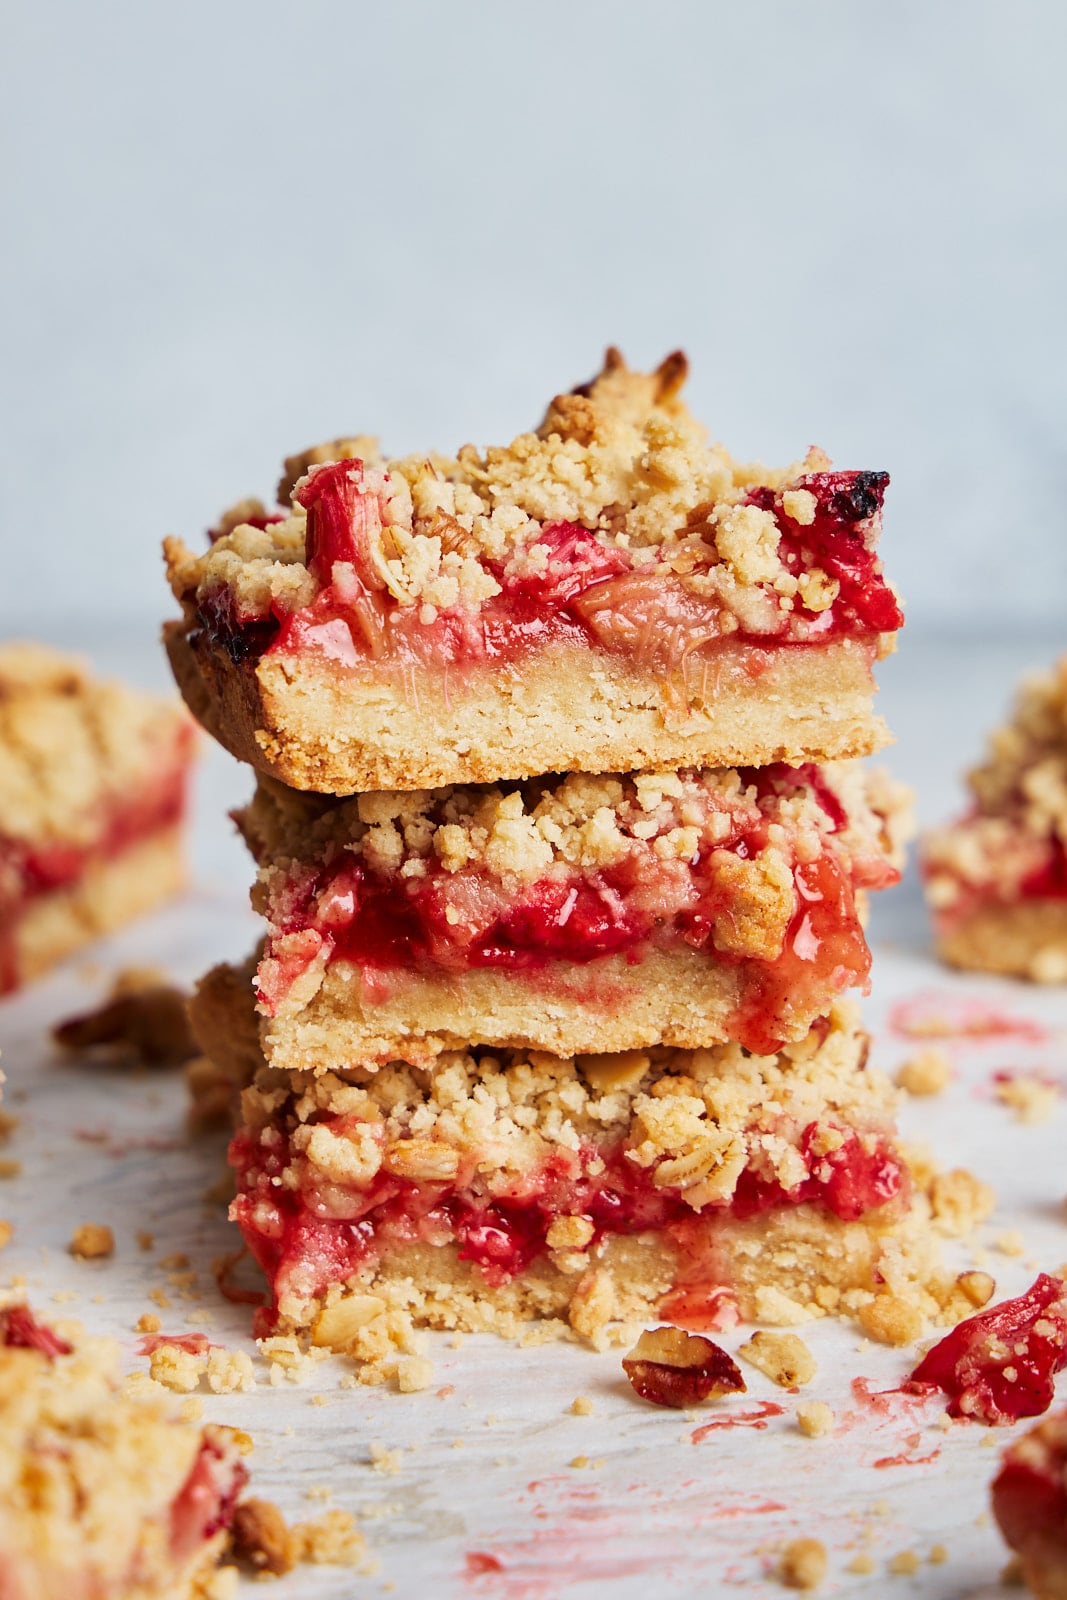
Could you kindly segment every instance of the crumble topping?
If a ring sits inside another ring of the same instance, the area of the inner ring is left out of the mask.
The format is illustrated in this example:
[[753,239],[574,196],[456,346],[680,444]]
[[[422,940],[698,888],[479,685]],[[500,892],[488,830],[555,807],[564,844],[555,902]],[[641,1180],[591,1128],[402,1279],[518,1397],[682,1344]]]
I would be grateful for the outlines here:
[[112,1229],[105,1225],[87,1222],[76,1228],[68,1246],[69,1253],[79,1259],[90,1260],[110,1257],[114,1253],[115,1243]]
[[917,1097],[933,1096],[942,1092],[952,1080],[952,1065],[945,1051],[936,1046],[920,1050],[908,1058],[897,1071],[895,1078],[896,1085],[910,1095]]
[[[471,609],[500,592],[499,574],[513,581],[544,570],[554,557],[549,531],[563,523],[588,531],[604,550],[624,553],[626,566],[678,577],[721,609],[723,631],[774,632],[797,598],[816,615],[834,602],[838,586],[810,557],[799,578],[782,559],[783,523],[798,534],[816,521],[816,498],[801,480],[830,466],[821,450],[781,470],[737,462],[696,423],[678,395],[688,367],[678,351],[650,375],[630,371],[617,350],[609,350],[603,371],[581,390],[555,397],[538,431],[521,434],[506,447],[462,447],[454,458],[431,453],[386,461],[366,435],[335,440],[288,459],[278,493],[286,510],[279,520],[266,520],[256,502],[248,521],[233,523],[241,507],[222,518],[210,551],[198,558],[175,538],[165,543],[171,583],[180,600],[228,589],[241,616],[286,616],[310,604],[323,585],[334,585],[340,599],[356,581],[387,594],[429,626],[441,610]],[[351,461],[366,507],[360,537],[364,558],[358,575],[341,562],[320,571],[308,541],[305,498],[326,463]],[[877,537],[877,507],[857,523],[868,551]],[[753,491],[766,491],[781,502],[782,523],[770,508],[752,503]]]
[[803,1591],[810,1591],[819,1587],[825,1579],[828,1569],[828,1559],[825,1547],[819,1540],[811,1538],[801,1538],[791,1542],[783,1553],[779,1569],[779,1577],[785,1587]]
[[832,1408],[824,1402],[816,1400],[802,1403],[797,1406],[795,1414],[799,1430],[807,1437],[814,1438],[825,1437],[833,1431],[835,1417]]
[[[695,1051],[650,1048],[638,1087],[599,1090],[586,1072],[599,1058],[566,1061],[538,1053],[445,1052],[432,1071],[395,1063],[387,1073],[282,1074],[265,1067],[242,1097],[243,1123],[269,1141],[272,1122],[282,1108],[293,1124],[289,1136],[291,1162],[281,1177],[284,1187],[367,1186],[380,1171],[429,1183],[453,1180],[474,1160],[480,1172],[519,1173],[542,1163],[547,1146],[576,1151],[584,1141],[625,1137],[628,1162],[653,1172],[655,1185],[679,1187],[694,1210],[712,1201],[728,1201],[746,1165],[790,1190],[807,1178],[809,1167],[795,1143],[804,1127],[813,1122],[812,1159],[834,1152],[846,1139],[840,1127],[888,1132],[894,1093],[874,1069],[858,1070],[867,1048],[852,1006],[835,1006],[825,1038],[786,1046],[775,1056],[754,1056],[735,1044]],[[559,1220],[556,1253],[581,1252],[593,1235],[578,1218]]]

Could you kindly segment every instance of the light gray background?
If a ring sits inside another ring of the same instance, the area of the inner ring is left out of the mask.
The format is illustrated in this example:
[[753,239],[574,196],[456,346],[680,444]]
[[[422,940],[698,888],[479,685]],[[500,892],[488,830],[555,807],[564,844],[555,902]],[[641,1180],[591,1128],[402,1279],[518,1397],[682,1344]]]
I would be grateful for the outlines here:
[[40,4],[4,7],[2,116],[5,138],[2,277],[5,523],[0,630],[80,636],[87,621],[151,633],[168,608],[157,552],[164,531],[195,539],[220,509],[244,493],[270,491],[283,453],[348,428],[379,432],[390,450],[502,440],[537,420],[547,395],[591,374],[608,340],[644,364],[682,343],[693,359],[692,403],[736,453],[784,462],[819,441],[840,464],[891,470],[884,552],[917,626],[1057,624],[1067,590],[1064,491],[1067,8],[1058,2],[709,0],[386,3]]

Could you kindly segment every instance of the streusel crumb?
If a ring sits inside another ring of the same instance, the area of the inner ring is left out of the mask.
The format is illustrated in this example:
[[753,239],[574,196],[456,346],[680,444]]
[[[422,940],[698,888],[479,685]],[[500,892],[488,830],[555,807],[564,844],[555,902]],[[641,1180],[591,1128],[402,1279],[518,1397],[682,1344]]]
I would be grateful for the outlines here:
[[780,1580],[787,1587],[804,1591],[814,1590],[825,1580],[828,1568],[827,1552],[821,1541],[811,1538],[802,1538],[791,1542],[783,1553],[779,1569]]
[[952,1066],[946,1052],[936,1047],[931,1047],[917,1052],[906,1060],[897,1071],[895,1078],[897,1085],[912,1096],[921,1097],[937,1095],[947,1087],[952,1077]]
[[1020,1074],[1005,1074],[997,1078],[994,1085],[994,1094],[999,1101],[1010,1108],[1021,1123],[1036,1123],[1049,1120],[1056,1108],[1061,1095],[1060,1087],[1055,1083],[1034,1075]]
[[815,1400],[798,1404],[795,1414],[799,1430],[808,1438],[821,1438],[833,1432],[835,1417],[832,1408],[824,1402]]
[[867,1336],[881,1343],[898,1346],[910,1344],[920,1337],[924,1326],[924,1317],[918,1306],[903,1297],[887,1293],[878,1295],[857,1312],[857,1319]]
[[79,1259],[90,1260],[106,1258],[113,1255],[115,1247],[114,1234],[109,1226],[93,1223],[84,1223],[75,1229],[68,1246],[69,1253]]

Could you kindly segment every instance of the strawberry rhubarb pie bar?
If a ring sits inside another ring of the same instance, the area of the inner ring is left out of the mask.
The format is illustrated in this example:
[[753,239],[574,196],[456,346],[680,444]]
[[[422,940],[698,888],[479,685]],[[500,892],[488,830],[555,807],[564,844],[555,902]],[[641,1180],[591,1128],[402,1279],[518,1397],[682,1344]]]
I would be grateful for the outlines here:
[[707,438],[679,397],[687,362],[678,352],[648,376],[630,371],[614,349],[596,380],[553,401],[540,427],[503,447],[385,460],[368,437],[342,439],[288,461],[277,512],[247,501],[223,518],[210,549],[195,554],[175,539],[167,540],[168,573],[183,616],[165,629],[170,658],[187,703],[212,734],[237,756],[295,788],[337,794],[524,778],[545,773],[795,763],[867,754],[885,742],[884,725],[872,712],[872,664],[890,647],[903,616],[877,556],[885,473],[835,470],[819,450],[782,470],[741,463]]
[[317,1072],[405,1060],[424,1063],[440,1050],[479,1045],[549,1051],[564,1057],[658,1044],[691,1049],[736,1040],[750,1050],[773,1052],[785,1041],[800,1041],[844,989],[866,986],[870,957],[861,924],[864,891],[896,882],[908,809],[899,787],[855,761],[824,765],[531,779],[524,783],[370,793],[346,800],[300,793],[265,779],[238,821],[261,867],[253,899],[270,929],[257,977],[264,1052],[273,1067]]
[[179,705],[114,683],[91,680],[81,662],[32,643],[0,645],[0,993],[16,988],[80,946],[141,913],[178,889],[183,879],[180,833],[194,737],[194,727]]
[[923,863],[927,897],[934,917],[939,955],[955,966],[1059,983],[1067,979],[1067,656],[1050,672],[1023,684],[1011,722],[994,732],[987,761],[970,773],[971,811],[954,825],[932,833],[925,839]]
[[184,1421],[173,1399],[132,1398],[121,1391],[117,1347],[107,1340],[83,1338],[39,1324],[25,1304],[0,1310],[0,1594],[7,1600],[206,1600],[247,1475],[230,1429]]

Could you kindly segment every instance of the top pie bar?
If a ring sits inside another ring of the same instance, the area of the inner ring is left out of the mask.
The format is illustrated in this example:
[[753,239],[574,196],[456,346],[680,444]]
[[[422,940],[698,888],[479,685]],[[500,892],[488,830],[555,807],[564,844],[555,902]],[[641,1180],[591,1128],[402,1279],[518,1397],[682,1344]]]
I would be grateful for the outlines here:
[[342,438],[287,461],[276,513],[251,500],[225,514],[202,555],[172,538],[165,545],[170,581],[184,616],[166,627],[167,646],[181,690],[198,719],[234,754],[295,788],[337,794],[506,780],[559,771],[798,763],[867,754],[887,741],[883,723],[872,714],[872,667],[904,620],[876,553],[886,473],[834,471],[820,450],[779,471],[734,461],[693,419],[679,396],[688,366],[679,351],[648,375],[630,371],[613,349],[595,380],[553,400],[540,427],[503,447],[384,460],[371,438]]

